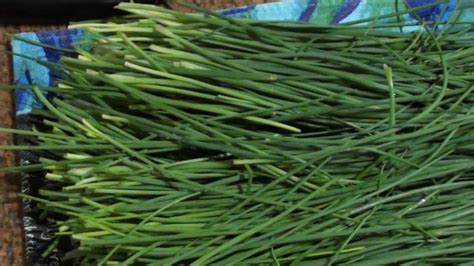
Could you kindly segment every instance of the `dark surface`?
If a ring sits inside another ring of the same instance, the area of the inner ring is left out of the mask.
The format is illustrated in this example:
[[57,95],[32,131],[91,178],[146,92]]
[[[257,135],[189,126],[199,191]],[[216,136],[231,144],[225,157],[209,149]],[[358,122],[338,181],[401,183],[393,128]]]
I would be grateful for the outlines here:
[[4,32],[8,26],[11,29],[20,29],[26,27],[46,26],[62,24],[67,24],[68,18],[66,17],[47,15],[42,14],[37,10],[33,7],[19,7],[7,6],[0,3],[0,26]]
[[25,5],[29,6],[34,5],[46,5],[50,6],[61,5],[76,5],[80,4],[81,5],[86,4],[97,5],[108,4],[106,5],[115,4],[121,1],[119,0],[0,0],[0,4],[21,5]]
[[117,12],[113,9],[113,5],[100,5],[96,6],[92,5],[57,5],[53,7],[45,5],[2,5],[0,2],[0,8],[5,15],[0,16],[0,23],[17,25],[25,23],[37,25],[49,24],[52,22],[60,22],[65,25],[69,21],[74,21],[88,19],[92,19],[110,16]]
[[[37,202],[26,199],[23,199],[22,203],[23,217],[25,256],[28,265],[35,266],[42,266],[73,265],[78,264],[73,260],[66,262],[60,260],[66,253],[75,247],[71,238],[61,238],[57,247],[46,256],[42,255],[47,251],[49,246],[53,243],[58,227],[56,221],[59,217],[53,216],[43,217],[42,211],[38,206]],[[24,173],[20,175],[22,193],[38,196],[40,190],[49,184],[44,177],[44,173],[40,172],[32,172],[30,173]],[[42,130],[48,130],[41,124],[42,118],[29,115],[24,115],[16,117],[16,127],[25,130],[30,130],[33,125]],[[18,163],[22,165],[34,164],[39,162],[38,159],[42,156],[50,156],[47,151],[36,152],[26,151],[20,151],[17,153]],[[36,137],[19,135],[15,137],[15,143],[19,145],[35,145],[37,141]]]

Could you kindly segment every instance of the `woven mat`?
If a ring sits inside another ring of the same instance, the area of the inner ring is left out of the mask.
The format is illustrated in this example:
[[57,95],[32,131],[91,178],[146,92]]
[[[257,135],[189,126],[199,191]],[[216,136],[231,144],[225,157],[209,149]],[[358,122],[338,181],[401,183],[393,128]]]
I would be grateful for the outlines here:
[[[258,4],[265,3],[274,2],[277,0],[188,0],[186,2],[205,8],[213,10],[229,8],[242,6],[254,4]],[[189,10],[172,2],[174,0],[167,0],[167,3],[171,8],[182,11],[189,11]]]
[[[17,194],[21,187],[19,177],[8,175],[0,172],[0,266],[20,266],[24,265],[24,251],[20,201]],[[34,20],[21,18],[21,14],[7,10],[2,7],[0,11],[0,50],[9,50],[10,34],[29,31],[49,31],[61,28],[62,22],[54,21]],[[274,2],[276,0],[191,0],[187,2],[209,9],[219,9],[270,2]],[[0,91],[0,127],[4,127],[8,128],[14,125],[13,117],[14,103],[12,94],[4,91]],[[11,56],[0,52],[0,84],[8,84],[12,82],[11,60]],[[0,167],[10,166],[15,164],[15,156],[13,152],[0,151]],[[13,137],[9,134],[4,134],[0,133],[0,145],[9,145],[13,143]],[[169,6],[177,10],[186,11],[183,7],[172,3],[172,1],[168,1]]]

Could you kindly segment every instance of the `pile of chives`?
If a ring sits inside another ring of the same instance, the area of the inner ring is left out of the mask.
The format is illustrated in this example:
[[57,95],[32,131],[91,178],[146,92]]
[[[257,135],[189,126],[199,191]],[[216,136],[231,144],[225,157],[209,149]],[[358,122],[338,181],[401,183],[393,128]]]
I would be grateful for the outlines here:
[[[326,26],[228,19],[215,14],[185,14],[149,5],[122,3],[117,7],[130,15],[104,22],[90,22],[73,25],[87,30],[88,39],[75,47],[78,59],[64,58],[60,66],[65,73],[56,87],[31,88],[47,109],[37,112],[44,117],[42,130],[1,130],[38,137],[37,146],[8,146],[1,149],[46,150],[38,164],[9,168],[11,172],[44,171],[49,184],[40,191],[41,197],[22,195],[38,202],[47,214],[61,214],[57,238],[73,237],[80,245],[63,259],[78,259],[85,265],[327,265],[335,264],[374,265],[395,263],[420,264],[458,264],[474,262],[474,111],[473,107],[474,27],[457,22],[455,17],[443,23],[424,23],[424,30],[416,32],[380,31],[380,27],[398,29],[397,14],[365,24]],[[41,90],[55,92],[55,99],[45,98]]]

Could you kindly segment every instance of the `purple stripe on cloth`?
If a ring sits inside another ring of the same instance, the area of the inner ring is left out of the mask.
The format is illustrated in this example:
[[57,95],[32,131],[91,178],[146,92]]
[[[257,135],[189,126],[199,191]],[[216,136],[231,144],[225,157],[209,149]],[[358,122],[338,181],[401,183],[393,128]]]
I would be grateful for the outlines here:
[[239,14],[248,12],[254,9],[255,9],[256,5],[249,5],[244,7],[238,8],[233,8],[222,12],[220,13],[225,16],[229,16],[238,15]]
[[[406,0],[406,4],[407,4],[409,8],[413,8],[430,4],[434,2],[436,2],[436,0]],[[417,15],[423,18],[426,17],[430,16],[434,11],[436,8],[436,6],[432,6],[416,11]]]
[[[429,7],[424,8],[415,12],[417,14],[410,13],[411,18],[420,19],[424,21],[436,21],[438,20],[443,21],[447,21],[451,15],[457,4],[457,0],[451,0],[446,4],[441,4]],[[427,5],[436,2],[436,0],[405,0],[409,8],[419,7],[425,5]]]
[[316,8],[318,4],[318,0],[310,0],[306,9],[302,14],[299,19],[299,21],[304,22],[309,22],[310,19]]
[[361,1],[362,0],[346,0],[346,1],[343,6],[339,9],[331,22],[331,24],[337,24],[351,14],[359,5]]

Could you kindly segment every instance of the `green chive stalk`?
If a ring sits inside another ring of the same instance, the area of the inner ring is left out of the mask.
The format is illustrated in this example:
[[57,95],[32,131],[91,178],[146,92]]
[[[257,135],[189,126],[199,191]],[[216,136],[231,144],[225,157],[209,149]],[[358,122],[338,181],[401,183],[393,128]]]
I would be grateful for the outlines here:
[[[306,265],[448,264],[468,263],[474,260],[474,178],[474,140],[472,79],[474,54],[471,25],[457,21],[458,9],[447,22],[425,23],[422,31],[404,32],[405,26],[398,18],[418,8],[348,25],[328,26],[280,22],[262,22],[228,18],[206,11],[196,14],[186,14],[150,5],[122,3],[117,8],[131,14],[106,22],[85,22],[72,25],[86,31],[87,38],[76,45],[77,58],[64,58],[59,66],[65,71],[56,87],[30,87],[47,109],[36,113],[43,115],[46,128],[27,130],[0,129],[4,132],[31,136],[35,142],[33,146],[1,146],[2,150],[42,150],[39,163],[3,169],[12,172],[43,171],[48,182],[38,195],[21,195],[36,202],[47,214],[59,214],[57,240],[43,254],[50,254],[57,246],[60,238],[78,239],[78,246],[62,259],[75,259],[86,265]],[[51,100],[43,96],[42,91],[52,91],[57,95]]]

